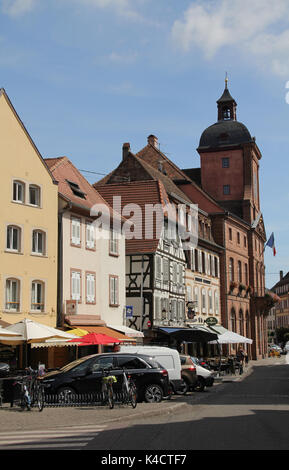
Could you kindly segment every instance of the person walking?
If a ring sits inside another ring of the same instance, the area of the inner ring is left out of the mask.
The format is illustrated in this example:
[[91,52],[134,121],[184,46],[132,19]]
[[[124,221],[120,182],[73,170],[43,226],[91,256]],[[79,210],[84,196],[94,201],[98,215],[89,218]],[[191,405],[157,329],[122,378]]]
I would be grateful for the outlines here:
[[240,347],[237,352],[237,359],[239,363],[239,374],[241,375],[243,373],[244,367],[245,354],[242,348]]

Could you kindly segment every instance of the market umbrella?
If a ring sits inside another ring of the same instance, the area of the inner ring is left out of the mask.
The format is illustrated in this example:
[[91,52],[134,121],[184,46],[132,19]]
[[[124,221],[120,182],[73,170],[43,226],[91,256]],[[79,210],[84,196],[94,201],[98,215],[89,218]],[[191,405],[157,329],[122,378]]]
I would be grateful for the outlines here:
[[78,338],[72,339],[68,342],[74,342],[78,344],[80,346],[97,345],[101,345],[124,342],[123,341],[123,340],[113,337],[101,333],[97,333],[93,332]]
[[0,326],[0,336],[2,336],[6,338],[9,337],[7,338],[15,336],[19,337],[22,336],[21,334],[13,330],[9,330],[9,331],[4,328]]
[[[36,322],[30,319],[25,318],[19,322],[11,325],[1,330],[0,336],[0,343],[8,345],[16,345],[23,344],[25,351],[25,364],[27,367],[27,344],[35,342],[40,342],[44,341],[49,338],[55,338],[70,339],[75,338],[75,336],[61,330]],[[13,332],[16,336],[5,336],[4,329],[6,333],[7,332]]]
[[215,341],[210,341],[210,344],[217,344],[215,343],[224,344],[244,344],[242,343],[252,344],[253,340],[240,335],[234,332],[228,330],[222,334],[218,335],[218,339]]
[[[75,336],[64,331],[42,324],[26,318],[19,322],[11,325],[5,328],[0,330],[0,342],[3,340],[11,341],[26,342],[30,343],[35,341],[38,342],[50,338],[56,338],[71,339],[75,337]],[[13,332],[16,335],[9,338],[4,337],[5,333]]]

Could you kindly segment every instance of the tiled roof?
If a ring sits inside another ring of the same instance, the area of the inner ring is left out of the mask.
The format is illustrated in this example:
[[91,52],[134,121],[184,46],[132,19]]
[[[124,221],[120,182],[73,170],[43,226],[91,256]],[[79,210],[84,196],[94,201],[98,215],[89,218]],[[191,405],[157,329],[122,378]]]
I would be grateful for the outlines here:
[[[67,157],[61,157],[57,158],[44,159],[54,177],[58,182],[58,189],[60,194],[77,206],[81,206],[89,210],[96,204],[103,204],[108,206],[107,202],[102,197],[92,186],[72,163]],[[84,195],[84,197],[77,196],[73,191],[73,186],[69,185],[69,181],[76,184]]]
[[149,180],[147,181],[137,181],[126,183],[97,185],[97,189],[104,199],[113,207],[113,196],[121,196],[121,211],[128,204],[137,204],[141,209],[139,213],[137,211],[130,213],[128,212],[123,214],[134,222],[137,226],[142,228],[137,232],[135,228],[133,233],[140,238],[126,239],[126,253],[151,253],[156,251],[159,243],[161,233],[156,233],[156,218],[149,219],[146,228],[152,229],[152,238],[146,239],[145,232],[145,223],[146,205],[153,204],[161,204],[163,207],[168,200],[168,196],[163,185],[160,181]]

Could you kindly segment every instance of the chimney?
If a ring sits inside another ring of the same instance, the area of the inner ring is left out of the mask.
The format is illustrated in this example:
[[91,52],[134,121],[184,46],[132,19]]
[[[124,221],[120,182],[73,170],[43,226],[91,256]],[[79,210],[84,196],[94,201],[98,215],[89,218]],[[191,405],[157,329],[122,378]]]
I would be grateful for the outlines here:
[[147,139],[148,143],[149,144],[158,149],[159,148],[158,143],[158,139],[157,137],[153,135],[149,135]]
[[130,151],[130,143],[123,143],[122,150],[122,159],[124,160],[128,155]]
[[283,278],[283,271],[280,271],[280,280],[284,279]]

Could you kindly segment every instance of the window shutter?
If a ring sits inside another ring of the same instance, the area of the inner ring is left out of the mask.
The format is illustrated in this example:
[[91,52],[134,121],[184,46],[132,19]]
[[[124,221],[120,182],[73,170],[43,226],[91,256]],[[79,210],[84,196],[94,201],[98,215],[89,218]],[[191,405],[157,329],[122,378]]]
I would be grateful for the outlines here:
[[157,279],[161,279],[162,267],[162,258],[160,256],[156,256],[156,277]]
[[169,260],[165,258],[163,260],[163,280],[165,281],[169,281]]
[[71,224],[72,222],[72,243],[76,245],[80,245],[80,221],[76,219],[72,219]]
[[72,272],[71,286],[72,292],[71,294],[72,300],[80,300],[81,298],[81,276],[79,272]]
[[88,303],[92,303],[95,302],[95,276],[92,274],[87,274],[86,277],[86,293],[87,299],[86,299]]
[[86,247],[92,249],[94,248],[95,244],[94,228],[93,224],[87,223],[86,226]]

